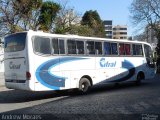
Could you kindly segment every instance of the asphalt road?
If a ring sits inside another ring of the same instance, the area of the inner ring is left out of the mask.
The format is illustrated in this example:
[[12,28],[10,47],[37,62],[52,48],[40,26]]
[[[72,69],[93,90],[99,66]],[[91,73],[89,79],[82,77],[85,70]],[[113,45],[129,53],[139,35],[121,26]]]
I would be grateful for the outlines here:
[[36,120],[45,119],[47,120],[52,119],[69,119],[67,120],[74,119],[84,120],[86,119],[91,120],[102,119],[107,120],[105,119],[114,120],[160,120],[160,75],[156,75],[155,79],[143,81],[142,86],[137,86],[132,83],[124,83],[117,86],[113,85],[109,85],[97,86],[92,88],[91,92],[86,95],[78,95],[74,92],[63,91],[59,92],[30,92],[14,90],[8,90],[4,88],[1,88],[0,95],[0,119],[4,119],[8,117],[15,117],[16,120],[18,119],[17,116],[23,119],[27,120],[28,118],[33,119],[38,119]]

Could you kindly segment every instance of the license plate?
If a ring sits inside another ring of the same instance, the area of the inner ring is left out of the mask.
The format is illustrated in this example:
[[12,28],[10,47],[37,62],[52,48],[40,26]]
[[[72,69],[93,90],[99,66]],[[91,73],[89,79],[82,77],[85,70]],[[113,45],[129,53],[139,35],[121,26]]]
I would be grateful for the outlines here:
[[12,79],[16,79],[15,80],[17,79],[17,75],[13,74],[15,75],[12,75]]

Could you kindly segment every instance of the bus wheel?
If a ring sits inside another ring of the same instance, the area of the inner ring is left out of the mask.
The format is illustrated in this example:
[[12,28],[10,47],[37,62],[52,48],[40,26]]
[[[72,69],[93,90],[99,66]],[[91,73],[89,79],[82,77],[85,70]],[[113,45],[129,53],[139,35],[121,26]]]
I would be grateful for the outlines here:
[[81,78],[80,82],[79,83],[79,91],[84,94],[85,92],[86,94],[89,90],[91,86],[91,85],[90,81],[86,78]]
[[144,75],[142,74],[138,74],[137,77],[137,79],[135,83],[137,84],[135,85],[141,85],[141,81],[144,79]]

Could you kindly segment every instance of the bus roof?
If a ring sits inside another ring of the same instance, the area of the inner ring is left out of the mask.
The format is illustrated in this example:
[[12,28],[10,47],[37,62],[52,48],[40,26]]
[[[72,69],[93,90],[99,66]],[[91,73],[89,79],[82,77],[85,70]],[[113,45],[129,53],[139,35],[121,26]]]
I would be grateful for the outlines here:
[[[62,35],[64,34],[58,34],[48,33],[41,31],[36,31],[30,30],[28,31],[22,31],[25,32],[27,32],[32,35],[42,36],[57,37],[64,38],[77,39],[90,40],[94,40],[92,39],[99,41],[99,40],[103,41],[118,42],[136,43],[146,44],[150,46],[151,46],[149,43],[140,41],[135,41],[137,40],[132,41],[125,39],[111,39],[105,38],[91,37],[82,36],[70,34]],[[22,32],[18,32],[18,33],[22,33]],[[14,34],[16,34],[15,32]]]

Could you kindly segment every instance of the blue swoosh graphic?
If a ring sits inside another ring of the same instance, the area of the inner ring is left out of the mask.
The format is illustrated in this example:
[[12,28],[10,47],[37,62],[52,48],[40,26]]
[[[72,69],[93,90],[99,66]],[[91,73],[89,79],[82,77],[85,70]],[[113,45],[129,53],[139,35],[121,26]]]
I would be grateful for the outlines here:
[[36,77],[38,81],[42,84],[47,87],[55,90],[59,90],[61,86],[62,87],[65,87],[65,80],[66,78],[61,76],[53,75],[55,74],[51,73],[51,69],[61,64],[63,64],[67,62],[71,62],[73,61],[86,59],[88,58],[84,58],[70,57],[65,57],[63,58],[59,58],[50,60],[45,62],[38,67],[36,71]]
[[[97,84],[102,84],[100,83],[104,84],[102,83],[116,82],[120,82],[125,81],[129,79],[134,76],[135,72],[136,71],[134,66],[130,61],[126,60],[125,59],[122,63],[122,67],[120,68],[124,69],[127,69],[129,73],[125,76],[117,79],[116,78],[114,79],[115,76],[112,77],[112,80],[110,80],[106,79],[99,83]],[[121,72],[119,75],[120,77]]]
[[132,77],[135,73],[135,68],[133,64],[129,61],[128,60],[124,60],[124,62],[122,62],[122,68],[128,69],[129,72],[126,76],[115,80],[109,81],[107,82],[120,82],[125,81]]

